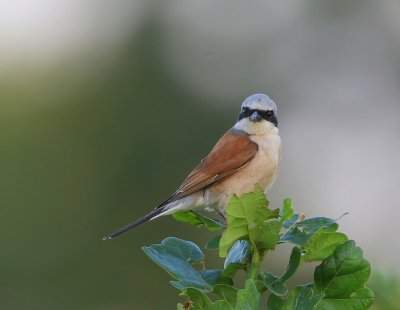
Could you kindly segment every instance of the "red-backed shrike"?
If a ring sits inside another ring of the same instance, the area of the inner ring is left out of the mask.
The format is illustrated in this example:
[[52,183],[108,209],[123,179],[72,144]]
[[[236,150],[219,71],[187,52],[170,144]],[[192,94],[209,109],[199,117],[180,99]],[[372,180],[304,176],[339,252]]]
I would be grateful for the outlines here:
[[280,159],[281,147],[281,140],[279,136],[276,105],[266,94],[256,94],[247,98],[242,104],[237,123],[228,132],[224,134],[211,151],[193,170],[173,195],[147,215],[124,227],[104,239],[109,240],[152,219],[175,212],[203,208],[211,208],[220,213],[224,210],[232,194],[241,195],[255,190],[257,186],[267,191],[275,180]]

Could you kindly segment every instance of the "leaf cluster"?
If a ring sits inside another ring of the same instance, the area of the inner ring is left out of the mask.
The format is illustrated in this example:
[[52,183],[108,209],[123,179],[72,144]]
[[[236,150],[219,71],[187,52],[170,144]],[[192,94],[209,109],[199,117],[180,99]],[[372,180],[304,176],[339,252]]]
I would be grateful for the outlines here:
[[[169,283],[177,288],[188,299],[185,303],[177,305],[178,309],[203,309],[226,310],[259,309],[262,298],[267,298],[267,309],[367,309],[372,304],[374,296],[371,290],[364,286],[370,275],[370,263],[363,258],[362,250],[344,234],[337,231],[338,225],[336,220],[323,217],[304,219],[303,215],[293,211],[290,200],[286,198],[282,208],[273,210],[268,207],[269,203],[261,189],[238,197],[233,195],[225,211],[227,223],[226,227],[219,222],[205,217],[192,211],[175,213],[175,219],[192,224],[197,227],[203,226],[214,231],[222,231],[222,234],[216,236],[205,245],[208,250],[218,249],[220,257],[225,259],[222,269],[206,269],[204,263],[204,254],[198,246],[191,242],[172,237],[167,238],[160,243],[143,248],[144,252],[157,264],[166,270],[175,279]],[[267,253],[283,243],[293,245],[286,269],[281,275],[274,275],[262,264]],[[321,263],[314,270],[314,281],[289,289],[286,283],[303,264],[316,261]],[[237,283],[235,276],[239,269],[247,273],[247,278],[244,284]]]

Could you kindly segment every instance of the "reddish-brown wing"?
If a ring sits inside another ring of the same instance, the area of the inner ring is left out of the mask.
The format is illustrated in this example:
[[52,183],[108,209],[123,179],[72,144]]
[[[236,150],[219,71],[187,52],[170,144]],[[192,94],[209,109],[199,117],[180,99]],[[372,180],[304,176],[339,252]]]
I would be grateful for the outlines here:
[[231,175],[245,166],[251,161],[258,151],[258,145],[249,139],[248,135],[242,132],[232,129],[231,129],[219,140],[208,156],[204,158],[201,162],[189,175],[174,195],[173,195],[165,202],[160,207],[173,201],[183,198]]

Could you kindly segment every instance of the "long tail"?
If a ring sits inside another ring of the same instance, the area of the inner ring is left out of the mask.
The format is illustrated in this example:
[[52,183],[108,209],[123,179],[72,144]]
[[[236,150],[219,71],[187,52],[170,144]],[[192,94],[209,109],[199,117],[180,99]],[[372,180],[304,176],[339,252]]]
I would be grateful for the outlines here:
[[161,207],[154,210],[148,214],[141,218],[133,222],[118,230],[112,234],[103,238],[103,240],[110,240],[130,230],[143,224],[156,217],[160,215],[165,211],[166,211],[164,207]]

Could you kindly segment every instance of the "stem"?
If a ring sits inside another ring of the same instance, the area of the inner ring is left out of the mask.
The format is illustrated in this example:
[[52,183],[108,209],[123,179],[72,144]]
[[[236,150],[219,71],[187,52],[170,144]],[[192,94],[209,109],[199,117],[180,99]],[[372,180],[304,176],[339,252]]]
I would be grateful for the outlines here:
[[256,246],[252,241],[251,243],[253,250],[251,269],[249,276],[251,278],[255,280],[256,279],[260,268],[263,255],[260,254]]

